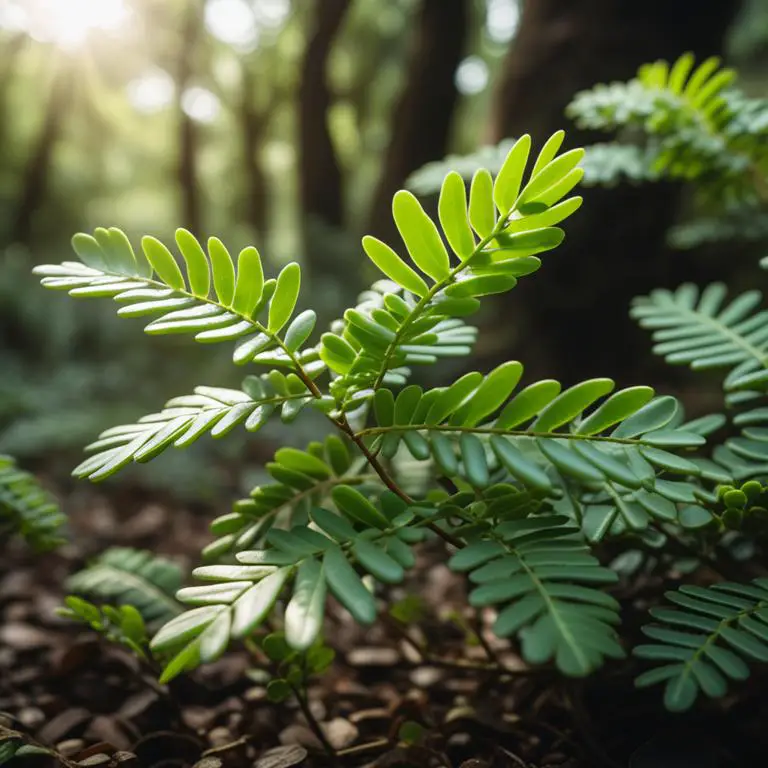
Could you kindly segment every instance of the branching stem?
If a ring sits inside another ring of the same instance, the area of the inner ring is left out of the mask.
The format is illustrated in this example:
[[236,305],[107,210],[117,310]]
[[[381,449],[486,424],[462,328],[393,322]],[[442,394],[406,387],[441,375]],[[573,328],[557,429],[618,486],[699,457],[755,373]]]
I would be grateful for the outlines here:
[[335,764],[337,763],[337,755],[335,749],[328,740],[319,723],[312,712],[307,699],[301,691],[295,686],[291,685],[291,689],[310,728],[321,744],[324,750]]
[[412,424],[408,425],[396,425],[385,427],[378,426],[362,429],[356,433],[358,437],[386,434],[393,432],[413,431],[418,432],[424,431],[445,432],[497,435],[512,437],[577,440],[593,442],[603,442],[639,446],[652,445],[652,443],[634,438],[618,438],[610,436],[593,435],[564,432],[540,432],[508,429],[493,427],[471,427],[456,425],[443,425]]
[[373,389],[378,389],[381,385],[388,369],[391,360],[400,344],[405,333],[412,324],[418,319],[437,293],[449,285],[459,273],[469,266],[473,259],[509,225],[509,217],[515,212],[513,208],[503,216],[499,217],[492,232],[478,243],[469,257],[453,268],[443,280],[436,282],[418,302],[413,310],[403,322],[395,333],[395,337],[390,343],[384,355],[379,373],[373,385]]
[[[371,467],[376,473],[388,489],[394,493],[411,507],[417,503],[402,489],[398,485],[376,456],[368,449],[359,433],[354,432],[345,415],[342,415],[338,420],[332,419],[339,429],[352,440],[362,453]],[[464,548],[463,542],[433,523],[428,523],[427,527],[445,541],[458,549]]]

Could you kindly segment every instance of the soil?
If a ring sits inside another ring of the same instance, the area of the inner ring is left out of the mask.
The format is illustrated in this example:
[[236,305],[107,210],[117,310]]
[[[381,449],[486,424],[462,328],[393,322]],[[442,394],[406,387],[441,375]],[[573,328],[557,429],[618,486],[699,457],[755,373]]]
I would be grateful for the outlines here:
[[[263,673],[249,650],[237,645],[223,659],[163,686],[128,650],[111,644],[54,614],[63,599],[65,579],[107,546],[133,546],[168,555],[190,569],[208,538],[207,525],[215,510],[190,508],[156,494],[120,491],[120,501],[81,488],[66,501],[71,523],[71,541],[55,553],[33,555],[19,542],[4,542],[0,559],[0,745],[12,730],[31,743],[53,748],[58,757],[39,755],[15,759],[19,764],[148,768],[194,766],[201,768],[286,768],[290,766],[460,766],[464,768],[672,768],[765,765],[768,751],[766,676],[759,671],[721,702],[702,702],[693,715],[673,716],[663,712],[660,688],[636,692],[631,681],[640,668],[633,660],[613,663],[588,680],[565,680],[550,668],[528,670],[508,644],[495,639],[488,630],[490,618],[467,609],[463,582],[444,567],[445,551],[438,542],[421,553],[415,579],[391,597],[422,594],[426,607],[417,625],[405,628],[392,619],[362,631],[339,606],[331,606],[327,638],[338,654],[331,670],[309,687],[310,717],[319,724],[336,754],[325,753],[305,714],[294,702],[275,704],[267,699]],[[675,582],[646,576],[616,591],[626,608],[626,626],[631,637],[649,603]]]

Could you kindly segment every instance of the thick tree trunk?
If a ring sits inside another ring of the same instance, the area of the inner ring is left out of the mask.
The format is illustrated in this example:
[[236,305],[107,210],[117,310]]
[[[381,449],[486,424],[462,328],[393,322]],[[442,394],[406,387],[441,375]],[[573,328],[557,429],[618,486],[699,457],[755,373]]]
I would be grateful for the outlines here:
[[183,225],[199,237],[203,235],[203,227],[197,163],[198,155],[198,133],[195,121],[182,109],[182,99],[194,76],[194,59],[200,42],[202,19],[202,3],[197,0],[189,4],[186,11],[178,56],[176,78],[177,100],[178,138],[179,142],[177,164],[178,193],[180,197],[180,213]]
[[49,186],[50,168],[55,148],[61,136],[65,119],[72,96],[74,81],[74,75],[71,62],[63,59],[56,64],[49,97],[40,130],[35,140],[19,185],[19,194],[10,221],[9,242],[26,245],[30,243],[35,217],[45,201]]
[[468,30],[469,14],[467,0],[423,0],[416,26],[413,51],[406,75],[404,89],[393,115],[391,137],[383,163],[381,175],[373,198],[367,231],[382,237],[392,237],[395,231],[391,215],[392,196],[403,184],[408,175],[428,162],[442,158],[447,152],[450,130],[458,98],[454,77],[456,69],[462,58]]
[[316,226],[340,228],[344,221],[343,178],[328,125],[328,111],[333,100],[327,77],[327,62],[335,36],[340,28],[350,4],[350,0],[318,0],[315,5],[306,50],[301,69],[301,82],[299,90],[299,136],[300,194],[302,221],[305,237],[305,247],[310,265],[316,275],[331,275],[335,272],[331,253],[315,241]]
[[[514,302],[499,304],[493,328],[507,328],[488,358],[508,356],[511,351],[526,358],[531,373],[574,378],[595,375],[636,376],[650,358],[650,344],[627,317],[630,299],[654,287],[675,284],[686,269],[701,277],[701,265],[681,254],[670,254],[664,247],[665,234],[675,215],[681,189],[672,185],[649,184],[645,186],[582,190],[585,200],[582,210],[566,223],[567,242],[547,258],[540,273],[523,281],[515,290]],[[660,58],[672,60],[689,49],[700,59],[721,50],[724,35],[739,6],[739,0],[688,0],[684,2],[616,2],[612,0],[532,0],[525,2],[519,31],[504,63],[489,138],[493,141],[530,132],[538,146],[557,129],[567,129],[567,148],[606,138],[576,130],[563,111],[576,92],[598,83],[630,79],[642,63]]]

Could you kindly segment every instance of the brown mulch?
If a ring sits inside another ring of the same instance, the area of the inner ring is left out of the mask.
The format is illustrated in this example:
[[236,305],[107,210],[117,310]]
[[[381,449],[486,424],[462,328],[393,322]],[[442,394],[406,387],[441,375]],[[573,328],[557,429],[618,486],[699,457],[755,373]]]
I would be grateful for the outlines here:
[[[659,688],[641,693],[633,689],[634,661],[611,665],[589,681],[564,680],[551,670],[527,670],[512,650],[485,631],[479,644],[471,631],[478,619],[465,605],[463,583],[442,564],[445,555],[438,543],[423,553],[418,579],[392,595],[396,599],[419,592],[431,607],[406,638],[393,620],[362,631],[342,610],[330,610],[327,640],[338,652],[332,669],[309,688],[310,709],[336,752],[335,759],[326,755],[298,705],[270,703],[254,657],[238,646],[219,661],[163,686],[130,652],[99,640],[95,635],[56,616],[66,577],[107,546],[136,546],[174,557],[189,569],[207,540],[212,510],[192,510],[155,494],[121,493],[119,506],[88,490],[68,500],[73,540],[56,553],[34,556],[16,542],[4,543],[0,563],[0,740],[12,729],[31,742],[55,748],[63,765],[144,768],[195,766],[202,768],[287,768],[291,766],[460,766],[464,768],[671,768],[764,765],[767,751],[765,677],[758,675],[721,703],[699,706],[696,714],[673,717],[662,713]],[[56,760],[36,755],[18,760],[39,766]],[[642,608],[643,590],[634,588],[632,602]],[[663,585],[650,583],[648,592],[657,592]]]

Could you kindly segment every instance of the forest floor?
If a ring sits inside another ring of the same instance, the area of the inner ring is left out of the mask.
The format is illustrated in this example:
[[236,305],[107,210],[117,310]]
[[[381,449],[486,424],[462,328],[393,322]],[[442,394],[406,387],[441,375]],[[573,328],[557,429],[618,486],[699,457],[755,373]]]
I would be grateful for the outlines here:
[[[721,704],[700,707],[696,715],[672,718],[661,710],[661,688],[639,693],[632,686],[635,662],[616,663],[587,681],[565,680],[549,669],[528,670],[506,644],[496,641],[466,606],[463,583],[444,566],[444,552],[438,542],[423,553],[418,580],[406,585],[405,593],[424,596],[418,626],[404,627],[391,619],[363,631],[338,607],[331,608],[327,638],[338,654],[332,668],[308,688],[310,717],[320,724],[336,755],[326,755],[301,708],[289,701],[275,705],[267,699],[258,661],[244,647],[236,647],[219,661],[161,686],[129,651],[101,640],[92,632],[58,617],[66,578],[109,545],[145,548],[174,558],[189,569],[209,537],[210,510],[191,510],[170,500],[142,494],[122,495],[119,507],[88,490],[84,496],[68,500],[72,541],[56,552],[37,556],[14,544],[5,545],[0,565],[0,745],[11,729],[58,752],[60,765],[112,767],[285,768],[292,766],[436,766],[470,768],[673,768],[763,765],[768,752],[766,678],[758,676]],[[618,596],[640,608],[666,585],[651,579]],[[56,758],[30,757],[18,761],[40,766]]]

